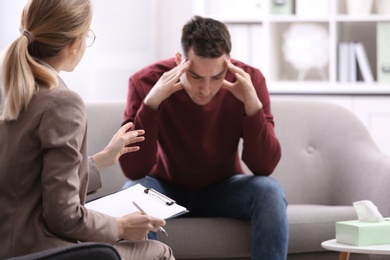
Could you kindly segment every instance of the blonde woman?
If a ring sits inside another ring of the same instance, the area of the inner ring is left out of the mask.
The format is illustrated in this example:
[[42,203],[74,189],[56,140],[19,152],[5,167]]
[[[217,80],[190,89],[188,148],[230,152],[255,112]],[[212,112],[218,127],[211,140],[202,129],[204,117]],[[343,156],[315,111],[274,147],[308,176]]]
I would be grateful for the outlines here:
[[127,146],[144,140],[144,130],[127,131],[132,127],[132,122],[121,127],[103,151],[91,157],[87,157],[86,115],[83,101],[77,94],[68,89],[57,73],[61,71],[73,71],[82,58],[87,46],[87,42],[92,43],[95,38],[90,28],[92,16],[92,8],[89,0],[32,0],[27,2],[22,14],[21,25],[21,34],[5,52],[1,66],[2,107],[0,109],[0,224],[0,234],[4,239],[0,245],[0,259],[21,255],[56,247],[86,241],[106,242],[114,245],[124,259],[174,259],[170,248],[157,241],[143,240],[149,231],[157,231],[157,226],[166,225],[164,220],[136,213],[116,218],[86,209],[84,205],[87,192],[96,189],[100,183],[99,171],[115,163],[122,154],[137,151],[139,146]]

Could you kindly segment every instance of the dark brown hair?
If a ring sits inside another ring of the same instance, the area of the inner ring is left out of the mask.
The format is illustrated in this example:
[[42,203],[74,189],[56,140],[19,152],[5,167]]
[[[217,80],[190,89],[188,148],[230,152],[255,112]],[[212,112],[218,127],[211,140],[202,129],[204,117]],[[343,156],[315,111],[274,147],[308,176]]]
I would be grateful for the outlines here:
[[188,57],[188,51],[192,48],[196,55],[201,57],[208,58],[217,58],[225,54],[230,56],[231,48],[231,43],[230,34],[225,24],[216,20],[209,18],[205,18],[198,16],[194,16],[190,21],[185,24],[182,30],[181,44],[185,56]]

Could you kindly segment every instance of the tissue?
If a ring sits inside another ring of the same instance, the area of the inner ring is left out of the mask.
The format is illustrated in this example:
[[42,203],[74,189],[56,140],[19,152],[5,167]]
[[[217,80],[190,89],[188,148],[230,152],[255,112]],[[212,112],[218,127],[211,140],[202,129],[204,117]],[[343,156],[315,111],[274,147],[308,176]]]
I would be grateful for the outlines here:
[[367,200],[362,200],[360,201],[354,202],[353,205],[356,211],[358,216],[358,220],[361,222],[380,222],[385,221],[383,217],[376,206],[371,201]]
[[390,218],[384,218],[375,205],[370,200],[363,200],[352,203],[358,216],[358,220],[342,221],[336,222],[336,242],[356,246],[362,246],[373,245],[390,244]]

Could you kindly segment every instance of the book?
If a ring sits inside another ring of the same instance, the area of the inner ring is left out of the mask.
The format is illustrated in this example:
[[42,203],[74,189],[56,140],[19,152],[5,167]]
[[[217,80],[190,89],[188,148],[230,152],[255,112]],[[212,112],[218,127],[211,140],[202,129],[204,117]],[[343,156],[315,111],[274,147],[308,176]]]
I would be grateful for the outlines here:
[[390,82],[390,47],[389,49],[390,43],[390,22],[378,22],[377,25],[377,81],[380,82]]
[[89,209],[101,212],[114,217],[118,217],[140,211],[137,208],[133,203],[134,202],[142,208],[148,215],[164,219],[170,219],[189,212],[185,207],[178,205],[175,201],[164,195],[152,189],[147,188],[140,184],[137,184],[128,188],[100,198],[90,201],[84,206]]
[[249,41],[250,55],[250,59],[249,64],[261,70],[265,70],[264,60],[265,61],[266,60],[265,55],[265,49],[266,51],[265,45],[266,41],[262,38],[263,32],[263,25],[259,24],[253,24],[249,29],[249,35],[250,39]]
[[263,26],[259,24],[248,25],[246,24],[229,24],[228,28],[230,32],[232,45],[231,58],[239,60],[247,64],[255,67],[261,69],[263,68],[264,59],[264,42],[261,35],[262,35]]
[[250,63],[250,52],[251,54],[249,39],[250,39],[249,30],[250,25],[242,24],[229,24],[228,27],[231,37],[232,47],[231,54],[231,58],[236,59],[248,64]]
[[355,42],[357,43],[354,43],[354,48],[358,66],[362,75],[363,80],[368,83],[370,83],[374,82],[374,80],[372,72],[367,56],[363,43],[359,42]]
[[338,47],[338,78],[339,82],[349,82],[350,78],[349,77],[349,43],[347,42],[339,42]]
[[357,65],[355,52],[354,47],[354,43],[352,42],[339,42],[338,47],[338,80],[341,82],[356,82],[357,80]]
[[355,43],[353,42],[349,42],[348,45],[349,59],[348,63],[349,69],[349,82],[356,82],[358,79],[358,67],[355,50]]

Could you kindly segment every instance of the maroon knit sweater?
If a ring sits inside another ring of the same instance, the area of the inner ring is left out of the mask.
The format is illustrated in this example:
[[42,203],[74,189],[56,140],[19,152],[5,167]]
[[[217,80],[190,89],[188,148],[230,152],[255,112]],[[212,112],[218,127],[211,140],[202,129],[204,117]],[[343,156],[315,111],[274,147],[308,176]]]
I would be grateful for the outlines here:
[[[251,75],[252,81],[263,107],[259,112],[250,117],[246,117],[243,103],[234,97],[228,90],[221,88],[214,98],[209,104],[202,106],[193,103],[185,91],[181,90],[172,95],[162,103],[158,111],[151,109],[144,105],[143,100],[162,74],[176,66],[174,59],[168,59],[153,64],[134,74],[129,80],[127,106],[124,115],[124,123],[131,121],[135,124],[134,129],[145,129],[145,141],[141,142],[139,151],[121,156],[120,163],[125,175],[129,178],[134,180],[150,175],[178,187],[194,190],[205,187],[234,175],[243,173],[240,163],[238,149],[239,139],[243,138],[244,144],[242,159],[252,172],[256,175],[270,175],[281,158],[281,149],[274,132],[273,116],[270,109],[270,100],[264,77],[259,70],[238,61],[232,60],[233,64],[243,69]],[[231,82],[237,80],[229,70],[225,78]]]

